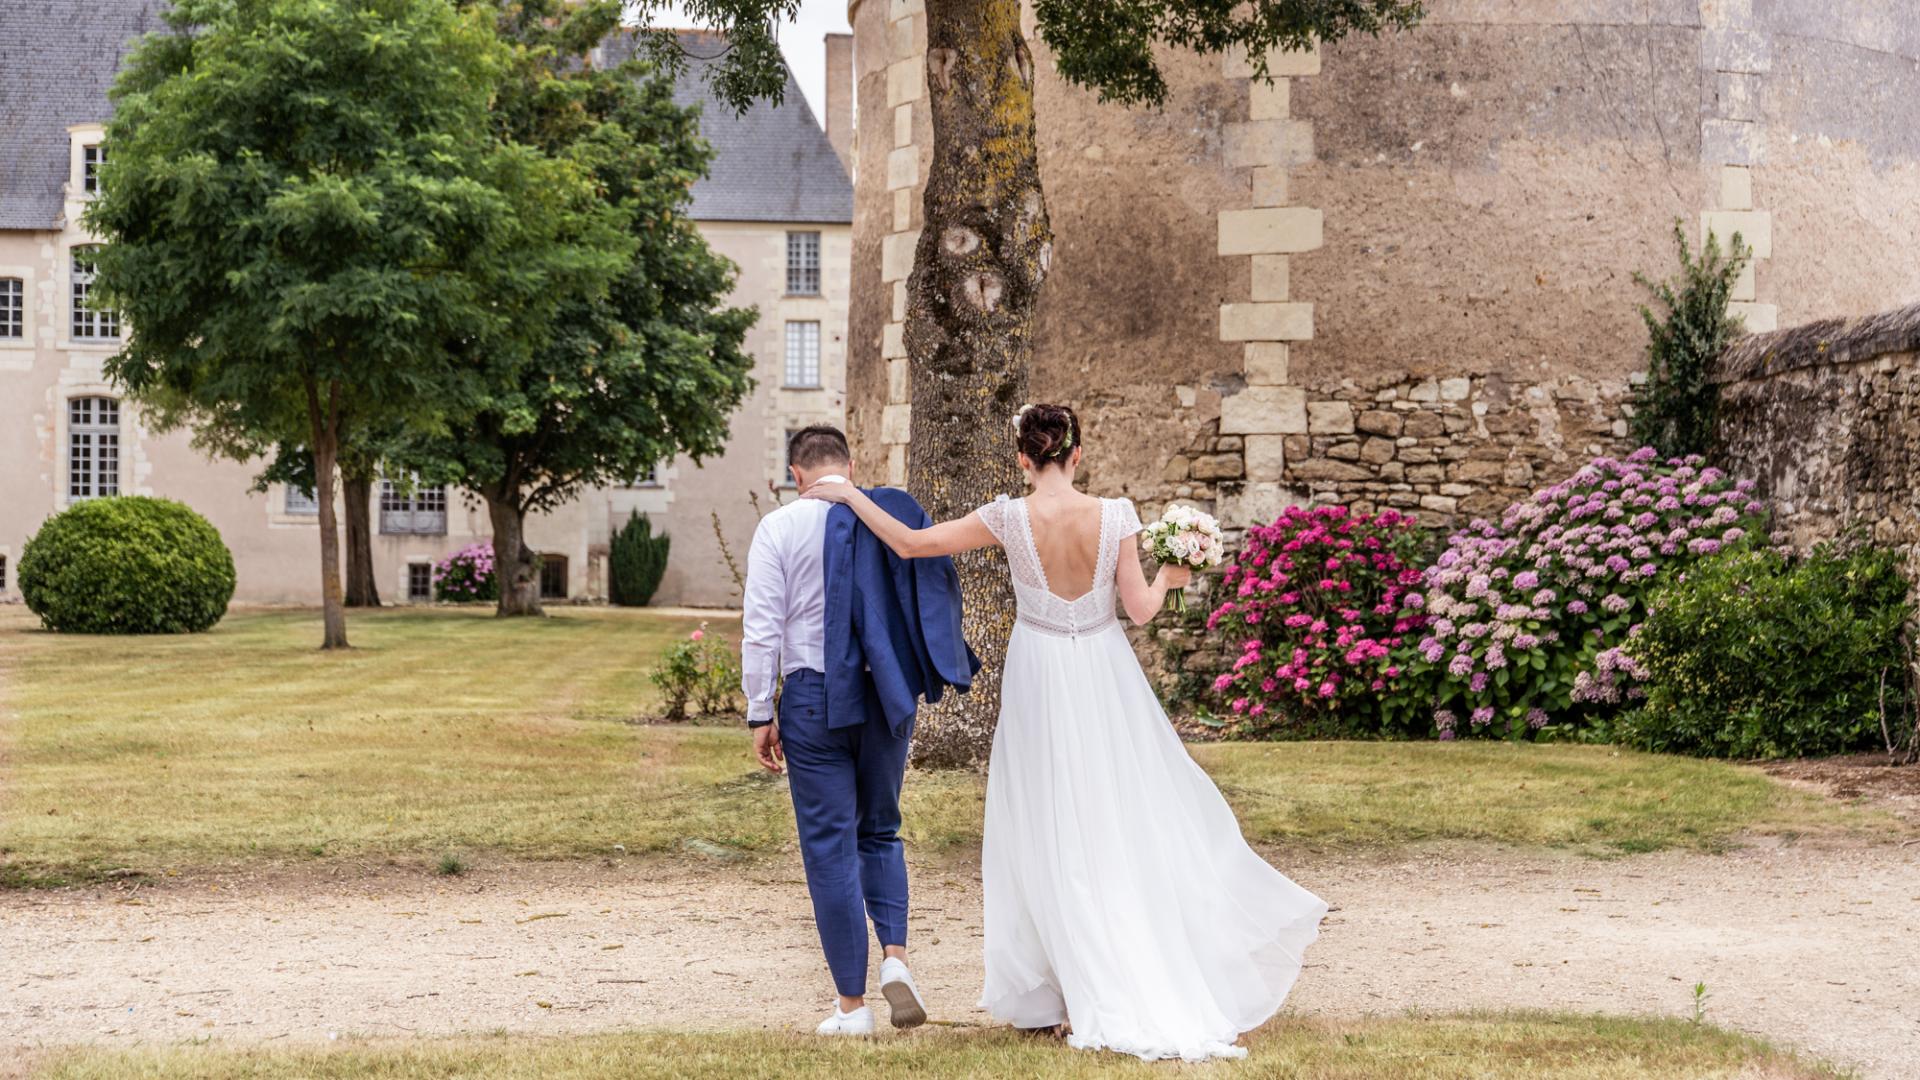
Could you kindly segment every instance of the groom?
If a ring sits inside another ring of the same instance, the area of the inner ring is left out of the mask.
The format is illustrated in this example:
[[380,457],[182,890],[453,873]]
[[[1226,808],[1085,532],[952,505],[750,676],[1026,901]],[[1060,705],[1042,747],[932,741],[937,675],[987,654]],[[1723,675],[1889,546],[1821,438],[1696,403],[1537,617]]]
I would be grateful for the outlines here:
[[[959,584],[950,559],[899,560],[842,505],[799,499],[767,513],[754,533],[744,591],[743,680],[756,756],[770,772],[788,771],[801,851],[818,930],[839,999],[835,1011],[817,1029],[824,1035],[869,1035],[875,1024],[866,1000],[869,917],[884,953],[879,975],[894,1027],[913,1027],[926,1021],[925,1008],[906,964],[908,890],[898,804],[918,698],[936,702],[948,686],[966,691],[979,664],[961,636]],[[788,445],[789,469],[801,491],[822,479],[849,480],[853,471],[846,437],[833,426],[813,426],[793,434]],[[931,521],[909,494],[881,487],[868,493],[885,510],[918,529]]]

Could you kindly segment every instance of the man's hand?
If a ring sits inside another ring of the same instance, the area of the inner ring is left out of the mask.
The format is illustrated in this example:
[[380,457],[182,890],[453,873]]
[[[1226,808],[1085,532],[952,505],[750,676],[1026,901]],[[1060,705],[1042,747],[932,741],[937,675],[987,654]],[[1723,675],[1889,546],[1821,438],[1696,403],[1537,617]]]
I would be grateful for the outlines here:
[[771,773],[778,774],[784,772],[784,753],[776,722],[752,729],[754,750],[759,763]]

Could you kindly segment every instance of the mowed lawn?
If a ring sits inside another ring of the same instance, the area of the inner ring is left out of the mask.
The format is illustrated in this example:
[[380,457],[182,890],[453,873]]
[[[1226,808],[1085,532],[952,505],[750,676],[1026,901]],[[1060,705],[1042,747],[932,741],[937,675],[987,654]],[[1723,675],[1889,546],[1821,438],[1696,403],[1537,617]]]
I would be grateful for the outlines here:
[[477,1080],[578,1080],[786,1078],[828,1080],[909,1076],[1086,1078],[1185,1075],[1308,1077],[1320,1080],[1668,1080],[1681,1076],[1693,1080],[1810,1080],[1840,1075],[1827,1068],[1711,1026],[1670,1019],[1601,1018],[1553,1014],[1476,1014],[1460,1016],[1335,1021],[1283,1019],[1250,1036],[1247,1060],[1190,1066],[1145,1063],[1111,1054],[1090,1054],[1002,1029],[983,1032],[931,1031],[866,1040],[835,1040],[773,1033],[697,1034],[635,1033],[562,1039],[499,1037],[453,1040],[385,1040],[326,1049],[197,1047],[151,1050],[78,1050],[58,1053],[33,1074],[48,1080],[105,1080],[134,1075],[162,1080],[419,1080],[455,1076]]
[[[663,726],[633,722],[657,707],[648,675],[663,649],[698,626],[698,620],[635,610],[560,608],[548,619],[495,620],[487,611],[401,608],[351,617],[352,651],[321,653],[316,612],[238,611],[207,635],[118,638],[44,634],[21,608],[0,610],[0,880],[16,884],[81,879],[124,868],[147,873],[267,861],[386,858],[432,864],[442,857],[558,859],[645,852],[773,852],[791,845],[791,812],[783,782],[756,770],[740,726]],[[1749,768],[1593,747],[1415,743],[1276,743],[1196,747],[1256,842],[1348,848],[1451,841],[1560,846],[1600,852],[1719,847],[1750,831],[1798,834],[1886,829],[1886,819],[1794,791]],[[907,780],[907,833],[919,854],[970,853],[978,840],[982,785],[976,774],[915,772]],[[719,619],[710,630],[736,636],[738,622]]]

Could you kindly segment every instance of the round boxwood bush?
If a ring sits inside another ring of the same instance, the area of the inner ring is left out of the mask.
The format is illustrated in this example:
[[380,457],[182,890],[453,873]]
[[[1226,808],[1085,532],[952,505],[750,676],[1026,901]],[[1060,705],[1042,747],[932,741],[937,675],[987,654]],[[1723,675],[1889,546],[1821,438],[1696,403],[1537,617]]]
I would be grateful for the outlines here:
[[23,549],[17,582],[27,604],[47,628],[58,632],[116,634],[200,632],[214,626],[224,614],[235,587],[235,563],[217,531],[206,519],[177,501],[125,495],[84,501],[48,519]]

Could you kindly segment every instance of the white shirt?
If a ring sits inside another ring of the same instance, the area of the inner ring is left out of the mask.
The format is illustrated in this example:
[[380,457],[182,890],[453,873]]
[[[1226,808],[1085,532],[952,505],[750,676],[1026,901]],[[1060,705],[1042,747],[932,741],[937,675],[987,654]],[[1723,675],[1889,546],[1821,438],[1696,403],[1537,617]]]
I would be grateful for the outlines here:
[[[758,524],[749,551],[743,602],[742,670],[749,724],[774,719],[774,698],[780,677],[805,668],[824,673],[824,544],[827,519],[833,504],[820,500],[798,499],[769,512]],[[822,480],[846,481],[842,476],[826,476]]]

